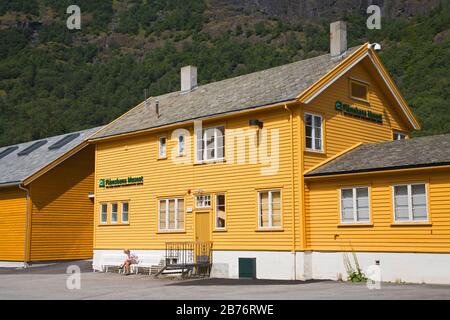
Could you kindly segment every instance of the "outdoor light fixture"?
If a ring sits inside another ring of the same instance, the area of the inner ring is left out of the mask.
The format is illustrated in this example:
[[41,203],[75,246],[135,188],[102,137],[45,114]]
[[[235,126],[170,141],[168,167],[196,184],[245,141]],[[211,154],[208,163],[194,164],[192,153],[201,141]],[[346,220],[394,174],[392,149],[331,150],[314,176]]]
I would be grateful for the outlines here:
[[264,124],[264,123],[256,119],[253,119],[249,120],[249,126],[254,127],[259,127],[257,128],[262,129]]

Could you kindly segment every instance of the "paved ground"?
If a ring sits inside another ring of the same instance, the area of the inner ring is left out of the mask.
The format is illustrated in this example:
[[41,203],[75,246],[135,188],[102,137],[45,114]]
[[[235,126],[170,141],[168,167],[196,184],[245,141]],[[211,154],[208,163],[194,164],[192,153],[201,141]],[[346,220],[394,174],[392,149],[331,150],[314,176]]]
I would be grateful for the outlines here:
[[[91,273],[90,262],[77,262],[34,267],[26,270],[0,269],[0,299],[99,299],[103,300],[112,299],[148,299],[195,300],[199,299],[226,300],[240,299],[249,300],[273,300],[284,299],[288,300],[331,299],[347,300],[364,299],[441,299],[450,300],[450,286],[426,285],[404,285],[382,284],[381,290],[368,290],[366,286],[326,281],[296,282],[206,279],[194,280],[156,279],[143,275],[124,276],[117,274]],[[82,272],[81,277],[81,290],[69,290],[66,285],[69,275],[65,272],[70,264],[75,264],[79,266]]]

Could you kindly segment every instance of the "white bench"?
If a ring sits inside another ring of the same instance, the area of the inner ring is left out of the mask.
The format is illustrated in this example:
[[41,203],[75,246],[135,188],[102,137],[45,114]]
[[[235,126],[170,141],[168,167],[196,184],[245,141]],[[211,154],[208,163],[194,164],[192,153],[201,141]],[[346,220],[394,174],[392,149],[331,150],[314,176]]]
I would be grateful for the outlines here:
[[[109,268],[116,268],[120,268],[123,264],[126,258],[127,257],[123,254],[109,254],[102,256],[100,263],[101,268],[103,272],[108,272]],[[120,273],[120,269],[119,269],[119,273]]]
[[165,265],[164,264],[164,260],[159,256],[143,256],[138,258],[138,263],[136,264],[132,264],[131,267],[131,272],[137,274],[141,268],[150,270],[149,271],[149,275],[151,274],[152,268],[152,267]]

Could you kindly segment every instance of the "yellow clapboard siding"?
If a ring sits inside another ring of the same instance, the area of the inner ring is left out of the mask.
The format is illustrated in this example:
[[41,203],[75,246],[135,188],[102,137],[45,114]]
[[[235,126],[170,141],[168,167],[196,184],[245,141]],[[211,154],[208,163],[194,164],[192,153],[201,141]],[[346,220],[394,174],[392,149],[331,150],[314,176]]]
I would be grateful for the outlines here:
[[88,146],[30,184],[30,190],[32,201],[32,219],[30,260],[35,261],[84,259],[92,257],[93,237],[93,202],[88,198],[88,194],[94,191],[94,146]]
[[[376,174],[370,174],[365,177],[340,177],[339,180],[330,178],[325,180],[309,182],[309,191],[307,195],[307,237],[308,247],[316,250],[333,251],[371,251],[394,252],[433,252],[450,253],[450,210],[450,197],[436,197],[437,193],[450,194],[450,173],[448,169],[435,170],[431,169],[425,172],[409,173],[392,173],[388,175]],[[429,225],[393,225],[392,184],[422,182],[428,184],[429,194]],[[371,216],[374,226],[366,227],[339,226],[340,222],[339,195],[338,191],[340,186],[352,186],[368,185],[371,189]]]
[[[402,121],[398,113],[391,106],[391,102],[386,98],[383,90],[386,90],[383,86],[377,83],[368,69],[362,62],[348,72],[348,74],[342,77],[315,99],[309,105],[305,107],[305,111],[321,114],[325,117],[325,134],[326,138],[325,149],[326,155],[310,153],[306,153],[304,163],[305,171],[329,158],[345,150],[359,142],[373,142],[388,141],[392,140],[392,134],[393,130],[403,131],[408,132],[406,124]],[[338,100],[359,108],[369,110],[383,115],[384,120],[383,124],[379,124],[345,115],[335,110],[335,104]],[[360,80],[369,83],[369,97],[370,105],[366,103],[349,98],[349,78]]]
[[24,248],[25,234],[26,212],[26,193],[17,187],[12,188],[2,188],[0,194],[0,207],[2,208],[0,211],[0,261],[24,261]]
[[[306,249],[302,240],[303,228],[302,224],[303,214],[306,219],[310,218],[309,212],[301,212],[302,167],[306,170],[345,150],[359,142],[375,142],[392,140],[392,130],[408,131],[408,126],[391,106],[383,91],[387,89],[373,79],[367,67],[360,63],[328,88],[308,105],[293,104],[292,137],[290,123],[290,113],[282,107],[245,115],[229,116],[218,122],[210,122],[205,125],[225,125],[227,132],[234,129],[249,130],[248,121],[253,118],[264,122],[264,129],[270,130],[275,129],[279,131],[280,145],[279,169],[274,176],[261,175],[262,164],[250,164],[248,160],[248,150],[245,164],[220,163],[203,165],[185,164],[174,164],[171,157],[177,143],[171,139],[171,130],[150,133],[118,139],[113,139],[96,143],[96,180],[108,178],[125,178],[131,176],[145,176],[145,185],[110,189],[96,188],[94,249],[138,248],[143,249],[163,249],[166,241],[194,241],[195,210],[193,195],[187,193],[200,189],[207,193],[227,192],[227,227],[225,232],[211,232],[211,238],[217,250],[292,250],[295,242],[295,250]],[[282,189],[283,229],[277,232],[258,232],[257,209],[257,189]],[[183,233],[164,234],[158,233],[157,197],[170,197],[181,196],[185,198],[185,206],[194,209],[192,213],[187,213],[185,219],[185,229]],[[325,154],[305,153],[304,159],[301,155],[304,137],[303,116],[305,111],[322,114],[325,121],[324,130]],[[125,226],[99,225],[100,203],[130,201],[130,224]],[[341,115],[334,109],[337,100],[384,114],[384,123],[380,125],[372,122]],[[348,83],[350,76],[370,83],[370,107],[349,99]],[[158,136],[168,136],[167,160],[158,160]],[[333,206],[329,204],[326,195],[318,199],[323,210],[332,210]],[[193,127],[185,127],[190,133],[191,159],[194,159],[193,140]],[[323,224],[336,222],[333,217],[315,217]],[[234,145],[235,155],[244,148]],[[310,205],[308,196],[304,201],[307,209]],[[214,226],[213,210],[211,210],[211,226]],[[291,136],[294,147],[291,155]]]

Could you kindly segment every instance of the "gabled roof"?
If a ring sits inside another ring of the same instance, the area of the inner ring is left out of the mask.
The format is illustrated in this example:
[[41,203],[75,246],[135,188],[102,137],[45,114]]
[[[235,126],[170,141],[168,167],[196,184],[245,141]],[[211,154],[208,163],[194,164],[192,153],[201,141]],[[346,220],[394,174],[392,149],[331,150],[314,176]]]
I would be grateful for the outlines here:
[[[295,101],[306,104],[310,103],[313,99],[363,59],[368,59],[376,69],[380,77],[387,87],[402,114],[412,129],[420,129],[420,125],[397,88],[370,45],[366,43],[361,46],[352,48],[340,57],[333,57],[329,54],[229,79],[200,86],[188,92],[178,91],[151,98],[132,109],[105,127],[90,139],[95,141],[110,137],[140,132],[204,118],[208,118],[248,110]],[[156,111],[156,104],[159,104],[159,116]]]
[[[261,71],[237,77],[200,86],[189,92],[178,91],[148,99],[146,103],[142,103],[107,126],[101,131],[92,137],[93,140],[102,138],[145,130],[197,119],[255,108],[296,100],[298,95],[311,86],[337,66],[360,47],[351,48],[343,57],[332,57],[328,54]],[[158,117],[155,111],[155,102],[159,100],[160,116]]]
[[335,175],[356,173],[380,171],[412,168],[431,167],[450,165],[450,134],[445,134],[397,141],[372,144],[364,144],[310,172],[305,175],[307,177],[314,177]]
[[[10,146],[0,147],[0,155],[5,151],[9,149],[13,151],[0,159],[0,187],[7,185],[21,183],[28,178],[77,147],[86,142],[89,137],[100,129],[100,127],[82,131],[56,136]],[[63,139],[71,134],[75,134],[68,143],[63,145],[59,148],[48,148],[53,146],[58,142],[64,143]],[[19,155],[35,144],[39,147],[27,154]],[[42,142],[42,145],[36,144],[38,142]],[[47,143],[43,144],[44,140]]]

